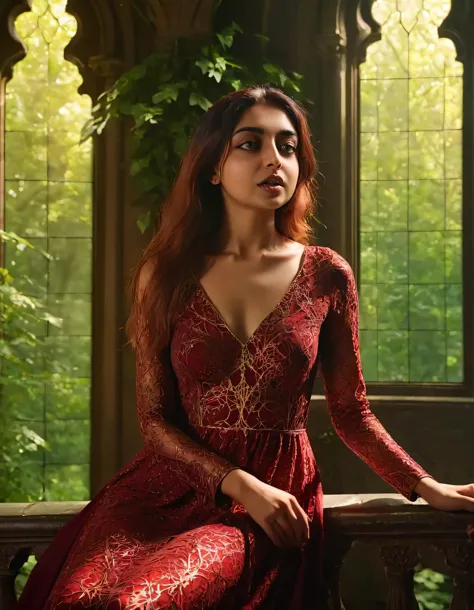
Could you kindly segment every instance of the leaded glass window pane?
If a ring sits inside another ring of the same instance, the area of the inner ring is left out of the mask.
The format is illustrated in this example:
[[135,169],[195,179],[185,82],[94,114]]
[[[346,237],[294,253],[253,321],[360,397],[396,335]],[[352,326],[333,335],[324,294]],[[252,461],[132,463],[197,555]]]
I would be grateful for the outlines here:
[[[92,266],[92,141],[79,145],[80,132],[91,111],[91,99],[78,93],[82,80],[76,66],[64,60],[64,49],[76,33],[77,21],[65,12],[66,0],[32,0],[30,11],[20,15],[15,22],[16,33],[27,48],[27,56],[14,67],[13,77],[6,88],[5,212],[4,229],[26,239],[38,249],[34,250],[7,243],[5,247],[5,264],[14,279],[14,286],[27,297],[34,297],[42,312],[50,314],[49,320],[20,319],[23,335],[26,328],[36,340],[14,348],[24,357],[19,361],[2,361],[2,371],[7,377],[3,390],[2,403],[9,413],[14,413],[24,426],[46,440],[49,448],[37,452],[25,451],[22,467],[29,476],[14,493],[7,494],[6,501],[53,500],[84,500],[89,498]],[[16,324],[10,324],[9,330],[13,342]]]
[[360,68],[361,131],[360,136],[360,232],[361,266],[360,271],[361,351],[366,381],[401,382],[463,382],[462,300],[462,108],[463,66],[455,60],[455,50],[451,40],[439,39],[437,29],[450,10],[450,3],[442,0],[377,0],[373,6],[373,16],[382,28],[382,40],[368,47],[367,60]]

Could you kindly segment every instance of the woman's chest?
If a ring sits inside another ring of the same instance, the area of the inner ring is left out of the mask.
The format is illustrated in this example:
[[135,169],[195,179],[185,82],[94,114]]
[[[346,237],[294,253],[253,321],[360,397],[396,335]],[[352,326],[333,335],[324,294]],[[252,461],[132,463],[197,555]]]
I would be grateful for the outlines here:
[[286,256],[278,259],[257,263],[222,261],[215,263],[199,282],[197,287],[199,291],[221,320],[238,341],[245,344],[254,334],[259,327],[283,301],[303,270],[305,250],[298,244],[298,249]]
[[215,384],[227,379],[236,384],[244,375],[247,385],[278,380],[287,375],[295,383],[305,378],[314,365],[318,351],[320,329],[329,310],[330,298],[325,295],[314,295],[309,283],[299,280],[263,320],[261,320],[245,341],[237,337],[203,291],[198,289],[174,327],[171,351],[173,366],[178,377]]

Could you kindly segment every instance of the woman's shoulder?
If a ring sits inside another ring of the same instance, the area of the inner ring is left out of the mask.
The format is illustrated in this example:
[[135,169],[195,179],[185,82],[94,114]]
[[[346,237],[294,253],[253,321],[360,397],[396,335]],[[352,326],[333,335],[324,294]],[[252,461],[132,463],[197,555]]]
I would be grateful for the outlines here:
[[352,276],[353,274],[351,266],[345,258],[334,250],[325,246],[314,245],[309,247],[317,267],[319,271],[325,270],[331,272],[336,276],[338,275],[348,277]]

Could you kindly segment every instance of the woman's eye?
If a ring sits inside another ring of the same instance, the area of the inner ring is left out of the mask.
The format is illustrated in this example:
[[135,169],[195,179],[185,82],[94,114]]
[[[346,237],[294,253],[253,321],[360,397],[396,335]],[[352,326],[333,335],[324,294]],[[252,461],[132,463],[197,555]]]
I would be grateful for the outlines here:
[[241,148],[245,150],[255,150],[257,146],[257,143],[254,141],[245,141],[247,142],[243,142],[238,148]]
[[294,144],[290,143],[285,143],[287,144],[283,144],[281,147],[285,152],[292,153],[296,152],[296,147]]

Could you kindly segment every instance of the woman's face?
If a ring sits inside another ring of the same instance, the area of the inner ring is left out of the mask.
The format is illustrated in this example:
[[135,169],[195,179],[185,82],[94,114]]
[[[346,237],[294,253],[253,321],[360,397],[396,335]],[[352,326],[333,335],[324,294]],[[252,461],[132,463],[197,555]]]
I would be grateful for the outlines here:
[[231,140],[228,154],[222,165],[219,177],[225,201],[263,210],[276,209],[288,202],[295,192],[299,173],[299,167],[297,154],[298,140],[294,127],[285,112],[273,106],[262,104],[256,104],[246,111],[235,128]]

